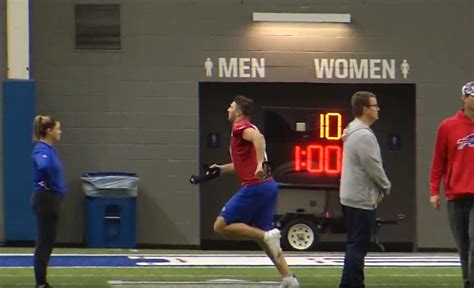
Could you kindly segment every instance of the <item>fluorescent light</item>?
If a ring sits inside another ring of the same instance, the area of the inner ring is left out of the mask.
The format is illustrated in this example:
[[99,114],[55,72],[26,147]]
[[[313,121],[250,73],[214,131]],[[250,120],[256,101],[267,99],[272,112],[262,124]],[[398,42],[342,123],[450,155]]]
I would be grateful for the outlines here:
[[320,23],[351,23],[351,14],[325,13],[273,13],[257,12],[253,12],[253,21],[262,22],[297,22]]

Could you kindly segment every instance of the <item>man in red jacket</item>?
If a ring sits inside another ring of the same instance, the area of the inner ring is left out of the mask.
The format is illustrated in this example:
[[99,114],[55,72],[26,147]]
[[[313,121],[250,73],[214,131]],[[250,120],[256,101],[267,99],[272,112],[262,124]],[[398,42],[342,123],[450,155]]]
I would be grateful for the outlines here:
[[439,191],[441,179],[443,178],[444,190],[447,200],[447,209],[450,226],[455,240],[461,263],[464,288],[474,288],[474,244],[474,219],[474,105],[474,82],[470,82],[462,87],[462,93],[463,109],[454,115],[442,121],[438,130],[430,178],[431,194],[430,201],[433,208],[439,210],[440,206]]

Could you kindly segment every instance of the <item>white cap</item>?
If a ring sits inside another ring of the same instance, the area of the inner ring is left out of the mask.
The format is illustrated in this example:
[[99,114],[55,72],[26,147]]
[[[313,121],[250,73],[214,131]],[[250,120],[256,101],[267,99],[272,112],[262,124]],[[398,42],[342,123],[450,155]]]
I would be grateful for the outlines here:
[[474,96],[474,82],[469,82],[463,86],[462,89],[462,94],[466,96]]

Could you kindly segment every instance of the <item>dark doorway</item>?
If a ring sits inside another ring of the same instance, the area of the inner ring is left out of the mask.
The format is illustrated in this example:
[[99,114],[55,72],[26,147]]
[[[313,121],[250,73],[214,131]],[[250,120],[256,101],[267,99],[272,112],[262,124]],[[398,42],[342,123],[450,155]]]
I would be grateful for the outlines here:
[[[302,171],[290,177],[275,177],[281,186],[277,213],[294,212],[298,207],[314,213],[338,213],[338,184],[339,178],[337,160],[340,143],[337,125],[339,120],[342,128],[353,119],[350,103],[350,99],[354,92],[361,90],[370,91],[376,94],[381,107],[380,118],[372,127],[380,144],[385,168],[393,186],[393,193],[377,208],[377,216],[387,219],[397,219],[400,215],[407,219],[396,224],[384,227],[379,235],[380,241],[386,243],[387,248],[400,246],[394,250],[411,250],[415,241],[415,167],[416,151],[415,134],[416,88],[414,84],[328,84],[306,83],[241,83],[201,82],[199,86],[200,130],[200,164],[225,163],[230,162],[229,149],[229,138],[231,126],[227,119],[227,109],[235,95],[241,94],[252,98],[257,106],[252,117],[253,121],[265,135],[267,142],[267,152],[270,159],[277,168],[286,165],[294,170],[297,164]],[[213,232],[213,222],[224,204],[240,188],[236,177],[226,176],[200,185],[201,235],[201,244],[204,249],[213,249],[230,248],[227,241]],[[344,234],[326,234],[320,236],[321,242],[329,243],[344,242],[345,238]],[[301,158],[295,159],[296,146],[312,155],[311,159]],[[250,247],[244,242],[238,242],[240,246],[231,246],[236,249]],[[320,159],[320,153],[325,153],[325,163],[314,159]],[[301,161],[308,169],[301,167]]]

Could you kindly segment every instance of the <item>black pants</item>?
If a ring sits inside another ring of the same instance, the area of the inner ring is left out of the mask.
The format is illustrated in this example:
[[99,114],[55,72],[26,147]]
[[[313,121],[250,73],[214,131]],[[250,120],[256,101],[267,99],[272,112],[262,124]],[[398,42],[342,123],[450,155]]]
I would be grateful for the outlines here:
[[46,279],[48,262],[53,249],[57,231],[60,202],[61,199],[58,193],[51,191],[43,191],[39,192],[33,192],[32,202],[33,210],[36,216],[38,233],[34,257],[34,268],[36,283],[38,285],[44,284],[48,281]]
[[376,219],[375,216],[375,210],[367,210],[349,207],[342,205],[342,208],[347,231],[346,253],[345,254],[343,271],[339,288],[364,288],[364,262],[371,240]]
[[474,287],[474,197],[466,197],[447,202],[447,209],[450,226],[454,237],[460,258],[464,288],[470,288]]

